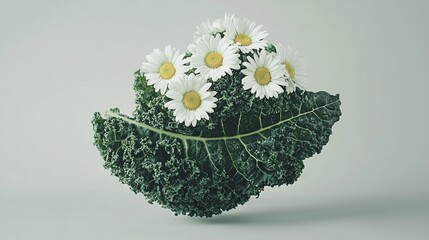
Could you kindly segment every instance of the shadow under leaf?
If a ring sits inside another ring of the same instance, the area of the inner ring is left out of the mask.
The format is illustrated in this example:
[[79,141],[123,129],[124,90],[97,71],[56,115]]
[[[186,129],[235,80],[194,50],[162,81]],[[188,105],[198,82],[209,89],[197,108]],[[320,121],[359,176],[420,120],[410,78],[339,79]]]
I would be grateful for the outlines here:
[[429,213],[429,196],[420,197],[416,196],[404,197],[399,198],[390,196],[382,198],[356,199],[328,202],[309,202],[303,205],[297,206],[286,206],[282,208],[272,208],[264,209],[260,208],[246,212],[241,212],[229,213],[205,219],[194,219],[191,221],[196,221],[207,224],[249,225],[256,224],[254,225],[299,224],[332,220],[383,218],[396,215],[409,214],[414,214],[424,212]]

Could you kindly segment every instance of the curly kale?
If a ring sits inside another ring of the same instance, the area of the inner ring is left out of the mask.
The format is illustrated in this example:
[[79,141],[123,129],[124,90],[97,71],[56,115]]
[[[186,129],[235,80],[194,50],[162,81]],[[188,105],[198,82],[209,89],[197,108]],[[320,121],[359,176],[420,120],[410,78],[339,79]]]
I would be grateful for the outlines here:
[[303,160],[321,151],[323,146],[328,142],[333,124],[338,121],[341,114],[339,95],[334,96],[324,92],[304,92],[300,90],[290,94],[280,94],[278,98],[258,99],[248,91],[243,91],[240,80],[243,76],[240,71],[235,71],[233,75],[222,77],[211,88],[217,92],[218,101],[215,113],[211,114],[209,120],[200,120],[195,127],[188,127],[175,121],[172,112],[164,107],[165,97],[149,87],[143,74],[139,70],[135,74],[136,108],[132,118],[121,114],[118,109],[110,109],[103,118],[99,113],[95,113],[92,121],[95,134],[95,144],[104,160],[104,167],[112,172],[123,183],[129,185],[132,191],[143,194],[150,203],[157,202],[163,207],[171,209],[176,215],[181,214],[192,216],[209,217],[234,208],[246,202],[252,196],[258,196],[265,186],[276,186],[294,183],[303,171],[304,165]]

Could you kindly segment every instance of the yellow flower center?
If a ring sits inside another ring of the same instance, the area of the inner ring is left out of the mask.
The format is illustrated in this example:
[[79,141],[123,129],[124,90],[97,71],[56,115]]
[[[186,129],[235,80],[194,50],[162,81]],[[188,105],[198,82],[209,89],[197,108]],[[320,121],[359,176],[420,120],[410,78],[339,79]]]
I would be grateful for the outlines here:
[[250,38],[245,34],[237,34],[234,39],[235,44],[236,43],[240,43],[242,47],[243,46],[248,46],[253,43],[252,42],[251,38]]
[[160,77],[165,80],[169,80],[170,79],[175,75],[176,71],[176,70],[173,64],[169,62],[165,62],[160,66],[159,71]]
[[193,91],[188,91],[190,92],[185,93],[183,97],[182,102],[186,109],[190,110],[194,110],[198,108],[201,104],[201,100],[200,96],[197,92]]
[[221,66],[223,62],[223,56],[219,53],[215,51],[208,53],[205,58],[205,63],[208,67],[214,69],[212,68],[217,68]]
[[260,85],[264,86],[270,83],[271,79],[271,75],[269,70],[267,68],[263,67],[258,67],[255,72],[254,76],[257,83]]
[[289,74],[290,78],[294,78],[295,76],[295,68],[288,62],[286,61],[282,63],[285,67],[286,69]]

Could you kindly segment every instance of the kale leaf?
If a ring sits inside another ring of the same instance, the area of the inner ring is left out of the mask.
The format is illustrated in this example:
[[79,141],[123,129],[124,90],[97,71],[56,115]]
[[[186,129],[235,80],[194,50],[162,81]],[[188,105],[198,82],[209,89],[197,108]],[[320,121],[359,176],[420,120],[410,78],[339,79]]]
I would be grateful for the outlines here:
[[333,125],[341,116],[339,95],[334,96],[324,92],[311,92],[299,90],[290,94],[280,94],[279,98],[257,99],[248,91],[243,91],[239,80],[243,77],[239,71],[218,80],[212,87],[218,94],[217,107],[209,120],[199,121],[196,127],[186,127],[182,124],[175,122],[172,112],[164,108],[165,96],[155,93],[153,88],[147,86],[145,76],[137,70],[134,87],[137,96],[136,101],[137,107],[132,117],[121,114],[118,109],[110,109],[103,118],[99,113],[94,113],[93,122],[95,144],[104,159],[104,167],[112,172],[123,183],[128,185],[136,193],[142,193],[150,203],[157,202],[162,206],[171,209],[176,215],[181,214],[192,216],[209,217],[231,209],[246,202],[252,196],[258,196],[265,186],[276,186],[294,183],[300,175],[304,167],[303,160],[320,152],[329,139]]

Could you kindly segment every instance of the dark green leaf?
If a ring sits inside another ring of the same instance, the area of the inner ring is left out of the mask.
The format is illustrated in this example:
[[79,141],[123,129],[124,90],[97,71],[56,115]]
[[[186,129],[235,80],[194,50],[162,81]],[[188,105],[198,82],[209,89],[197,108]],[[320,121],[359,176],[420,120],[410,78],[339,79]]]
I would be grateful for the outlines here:
[[[235,207],[246,202],[250,196],[259,194],[265,186],[273,186],[293,183],[300,175],[304,166],[303,160],[319,152],[328,141],[333,124],[338,121],[341,114],[339,95],[333,96],[325,92],[297,92],[270,100],[252,100],[259,103],[252,105],[239,99],[246,107],[241,106],[238,111],[224,98],[219,100],[218,109],[232,108],[219,113],[223,116],[211,116],[211,121],[203,123],[194,129],[186,129],[175,123],[170,113],[160,107],[163,102],[163,96],[158,96],[149,90],[140,90],[145,86],[139,86],[139,72],[137,76],[135,88],[138,95],[137,101],[138,105],[136,117],[128,117],[119,113],[117,109],[109,110],[103,119],[99,113],[94,114],[93,124],[95,132],[95,142],[105,161],[105,166],[124,183],[128,184],[135,193],[142,192],[151,203],[155,201],[179,214],[186,214],[192,216],[210,216]],[[252,98],[243,90],[236,98]],[[227,79],[232,82],[237,80]]]

